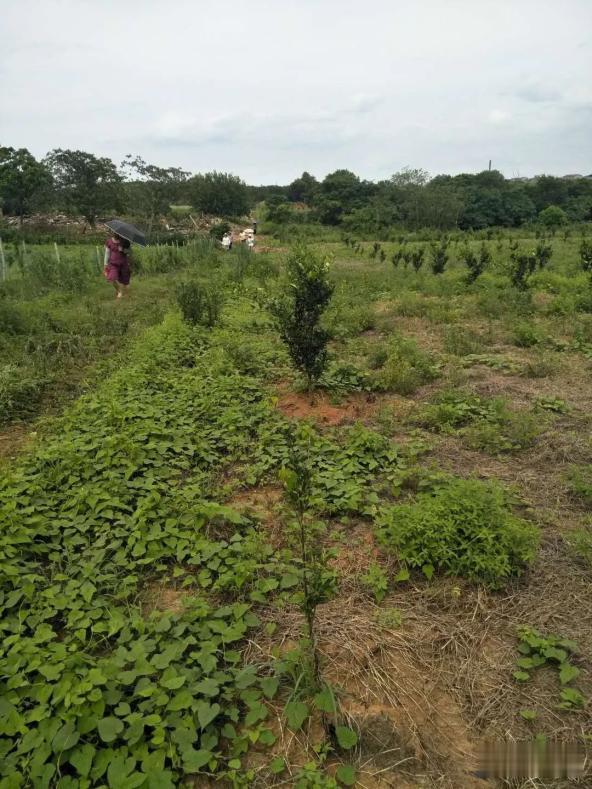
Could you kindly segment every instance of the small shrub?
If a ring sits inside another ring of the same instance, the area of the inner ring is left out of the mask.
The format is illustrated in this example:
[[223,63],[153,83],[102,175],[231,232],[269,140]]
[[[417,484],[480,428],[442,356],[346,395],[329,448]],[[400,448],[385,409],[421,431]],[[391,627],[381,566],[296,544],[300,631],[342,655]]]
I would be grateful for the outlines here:
[[425,247],[418,247],[411,251],[410,256],[410,261],[415,271],[418,272],[421,268],[424,261],[425,251]]
[[543,378],[552,376],[558,371],[558,363],[553,357],[547,354],[539,353],[532,359],[528,360],[525,366],[523,373],[526,377],[533,378]]
[[384,598],[388,590],[388,579],[384,570],[377,563],[372,563],[365,574],[359,577],[363,587],[371,593],[377,603],[380,603]]
[[18,306],[5,299],[0,299],[0,333],[10,335],[17,335],[26,334],[29,329],[24,315],[22,311]]
[[466,435],[469,444],[472,448],[485,451],[492,454],[518,451],[533,445],[542,430],[540,415],[524,412],[513,412],[508,410],[503,400],[499,398],[492,401],[494,412],[485,420],[479,421],[467,430]]
[[516,669],[513,674],[514,678],[519,682],[527,682],[531,677],[530,673],[544,666],[552,667],[557,670],[561,687],[559,708],[569,710],[583,707],[585,702],[584,696],[576,689],[563,687],[569,684],[580,675],[580,670],[571,663],[571,656],[577,652],[577,644],[569,639],[554,635],[543,635],[531,627],[523,626],[518,629],[519,640],[518,649],[521,655],[516,664]]
[[592,506],[592,464],[584,465],[572,466],[568,472],[567,477],[567,483],[570,491],[588,506]]
[[448,251],[449,241],[445,236],[438,244],[433,244],[430,246],[431,264],[432,270],[435,275],[439,275],[443,273],[446,267],[448,260]]
[[522,322],[515,325],[512,335],[512,341],[514,345],[525,348],[537,345],[541,340],[540,335],[536,328],[533,324],[526,322]]
[[330,364],[322,375],[319,382],[322,387],[337,393],[344,393],[352,391],[361,391],[368,387],[368,375],[354,365],[346,362]]
[[485,269],[491,262],[491,253],[483,242],[478,255],[467,245],[460,249],[460,260],[467,266],[467,270],[466,280],[467,284],[471,284],[475,282]]
[[371,306],[366,303],[356,303],[353,301],[344,303],[337,303],[331,307],[323,321],[323,325],[330,333],[333,338],[340,339],[357,336],[363,332],[375,328],[376,320],[375,314]]
[[573,556],[588,568],[592,570],[592,530],[584,528],[571,530],[564,538]]
[[270,310],[277,322],[281,337],[286,345],[294,366],[305,374],[309,390],[318,380],[326,367],[329,333],[320,325],[321,317],[332,297],[334,286],[328,279],[329,259],[316,254],[302,244],[293,250],[287,259],[287,281],[283,296],[270,303]]
[[428,576],[435,571],[484,583],[492,588],[500,587],[534,558],[538,542],[538,528],[513,514],[504,491],[498,484],[459,479],[438,488],[432,493],[419,494],[413,503],[399,504],[384,510],[378,521],[380,540],[410,567],[420,569]]
[[536,269],[538,260],[534,249],[527,252],[520,251],[518,245],[515,241],[511,248],[510,263],[510,277],[513,287],[520,291],[527,291],[530,278]]
[[368,367],[373,370],[376,370],[382,368],[388,359],[388,352],[386,344],[381,344],[373,347],[368,357]]
[[402,395],[412,394],[418,387],[435,379],[438,375],[438,365],[430,354],[420,349],[414,340],[395,335],[387,347],[387,358],[383,366],[375,376],[375,388],[384,391],[392,391]]
[[393,308],[394,314],[406,317],[422,317],[426,315],[429,309],[430,302],[418,294],[412,293],[404,293],[399,298]]
[[31,415],[35,411],[43,390],[44,381],[15,365],[2,365],[0,369],[0,423],[8,422],[16,418],[24,418]]
[[534,408],[537,410],[547,411],[553,413],[563,414],[568,413],[570,409],[567,403],[562,398],[546,397],[542,396],[536,398],[534,402]]
[[210,237],[220,242],[226,233],[230,232],[231,228],[230,224],[226,221],[222,221],[215,224],[210,228],[209,233]]
[[553,252],[553,248],[551,244],[547,243],[541,239],[537,244],[534,253],[536,261],[536,266],[540,269],[545,268],[551,260]]
[[221,313],[224,302],[224,294],[221,288],[214,282],[206,283],[193,279],[177,282],[175,290],[176,299],[185,321],[191,324],[212,327],[219,323]]
[[470,393],[454,390],[447,390],[438,395],[434,404],[425,407],[419,416],[419,423],[437,431],[448,432],[469,425],[477,420],[490,418],[494,412],[493,406],[488,404],[479,397]]
[[583,238],[579,249],[581,269],[592,277],[592,241]]

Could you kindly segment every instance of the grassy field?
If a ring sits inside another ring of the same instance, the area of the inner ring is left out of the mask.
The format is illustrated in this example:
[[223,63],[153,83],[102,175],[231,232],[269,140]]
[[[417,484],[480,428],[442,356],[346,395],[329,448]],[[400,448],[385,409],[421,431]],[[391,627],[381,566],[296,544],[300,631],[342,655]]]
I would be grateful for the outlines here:
[[[118,304],[92,264],[93,249],[67,251],[60,278],[47,277],[47,267],[14,268],[0,299],[0,355],[4,456],[0,479],[0,787],[269,786],[324,787],[488,787],[477,775],[479,742],[489,739],[590,744],[592,681],[592,463],[591,416],[592,315],[590,282],[579,263],[580,231],[551,239],[552,258],[521,290],[511,286],[510,242],[530,251],[538,239],[506,235],[485,241],[492,260],[472,285],[460,257],[466,243],[478,253],[484,240],[465,236],[450,243],[444,274],[433,274],[427,241],[409,241],[404,247],[426,246],[421,270],[391,260],[402,244],[314,240],[313,249],[330,255],[335,292],[324,321],[331,334],[331,359],[317,392],[306,394],[270,317],[268,301],[282,290],[286,240],[258,237],[259,255],[221,254],[206,243],[144,252],[127,302]],[[305,521],[315,541],[321,588],[314,627],[320,674],[315,675],[302,600],[298,513],[279,476],[296,453],[305,454],[313,471]],[[221,320],[210,329],[184,323],[175,304],[175,287],[190,276],[206,281],[224,295]],[[549,779],[497,785],[566,787],[574,781]]]

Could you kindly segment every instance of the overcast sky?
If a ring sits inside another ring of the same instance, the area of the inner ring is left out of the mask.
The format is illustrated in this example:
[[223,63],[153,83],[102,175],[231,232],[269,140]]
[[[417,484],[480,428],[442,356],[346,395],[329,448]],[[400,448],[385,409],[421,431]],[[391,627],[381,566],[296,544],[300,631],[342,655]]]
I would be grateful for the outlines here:
[[275,0],[0,0],[0,144],[28,148],[38,157],[55,147],[77,148],[112,157],[118,164],[126,153],[139,154],[151,163],[199,172],[215,169],[237,173],[250,183],[287,183],[306,169],[319,177],[337,168],[349,168],[365,178],[382,179],[405,166],[422,167],[434,174],[485,170],[489,160],[506,175],[592,173],[592,0]]

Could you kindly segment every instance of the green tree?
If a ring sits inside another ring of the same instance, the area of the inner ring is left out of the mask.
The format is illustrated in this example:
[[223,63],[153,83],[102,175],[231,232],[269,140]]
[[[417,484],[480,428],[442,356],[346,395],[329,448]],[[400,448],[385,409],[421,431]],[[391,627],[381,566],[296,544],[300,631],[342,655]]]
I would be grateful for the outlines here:
[[83,215],[90,225],[94,227],[98,215],[109,210],[116,210],[121,208],[123,204],[122,178],[113,162],[108,158],[95,156],[84,151],[55,149],[46,156],[44,162],[52,175],[58,201],[66,210],[75,211]]
[[376,187],[366,181],[361,181],[359,177],[349,170],[341,169],[327,175],[320,185],[320,189],[316,192],[314,202],[320,221],[326,224],[338,224],[343,214],[364,206],[366,202],[376,191]]
[[0,147],[0,197],[4,208],[18,216],[22,222],[23,215],[29,213],[42,194],[47,191],[51,184],[51,177],[46,167],[35,159],[33,155],[25,148],[17,149],[10,147]]
[[310,391],[325,369],[327,358],[327,346],[330,334],[320,325],[321,318],[330,301],[334,287],[328,278],[329,264],[328,258],[322,257],[303,245],[299,245],[293,249],[287,260],[287,280],[284,294],[270,304],[270,310],[276,319],[281,336],[286,345],[295,367],[305,374]]
[[288,199],[292,202],[303,202],[309,204],[311,203],[319,187],[319,183],[315,177],[305,171],[301,176],[293,181],[288,187]]
[[250,207],[247,186],[238,176],[228,173],[214,171],[209,173],[194,175],[187,183],[188,194],[191,204],[198,210],[204,213],[225,217],[240,217],[248,213]]
[[182,187],[189,177],[189,173],[175,167],[165,168],[148,164],[140,156],[134,157],[128,155],[122,163],[121,169],[128,177],[127,189],[129,205],[140,212],[147,220],[149,233],[156,217],[168,214],[172,203],[180,197]]
[[555,205],[551,205],[539,212],[538,219],[539,223],[548,228],[554,231],[558,228],[568,223],[568,217],[564,210],[560,207]]
[[278,193],[270,195],[266,200],[265,204],[267,215],[267,219],[273,222],[280,223],[286,223],[290,218],[292,214],[292,210],[287,198],[282,194]]

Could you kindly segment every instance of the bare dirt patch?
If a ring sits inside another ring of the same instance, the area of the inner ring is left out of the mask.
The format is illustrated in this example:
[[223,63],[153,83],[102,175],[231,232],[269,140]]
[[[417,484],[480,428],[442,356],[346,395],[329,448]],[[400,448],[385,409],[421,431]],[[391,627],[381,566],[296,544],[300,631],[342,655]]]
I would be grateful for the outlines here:
[[369,418],[376,408],[377,398],[373,393],[354,393],[339,403],[332,402],[332,398],[326,392],[318,391],[310,393],[302,393],[285,391],[278,396],[276,405],[279,410],[290,419],[310,419],[321,425],[330,426],[349,424],[365,418]]
[[31,426],[24,425],[15,423],[4,428],[0,433],[0,459],[8,458],[13,459],[22,451],[24,450],[33,437],[31,433]]
[[155,582],[146,589],[143,596],[143,605],[144,613],[149,613],[156,610],[161,612],[180,613],[184,610],[186,601],[191,594],[188,590],[179,588],[163,582]]
[[255,518],[263,524],[273,545],[280,546],[282,542],[282,527],[281,514],[283,507],[283,492],[278,486],[267,486],[240,491],[231,497],[226,504],[244,515]]

